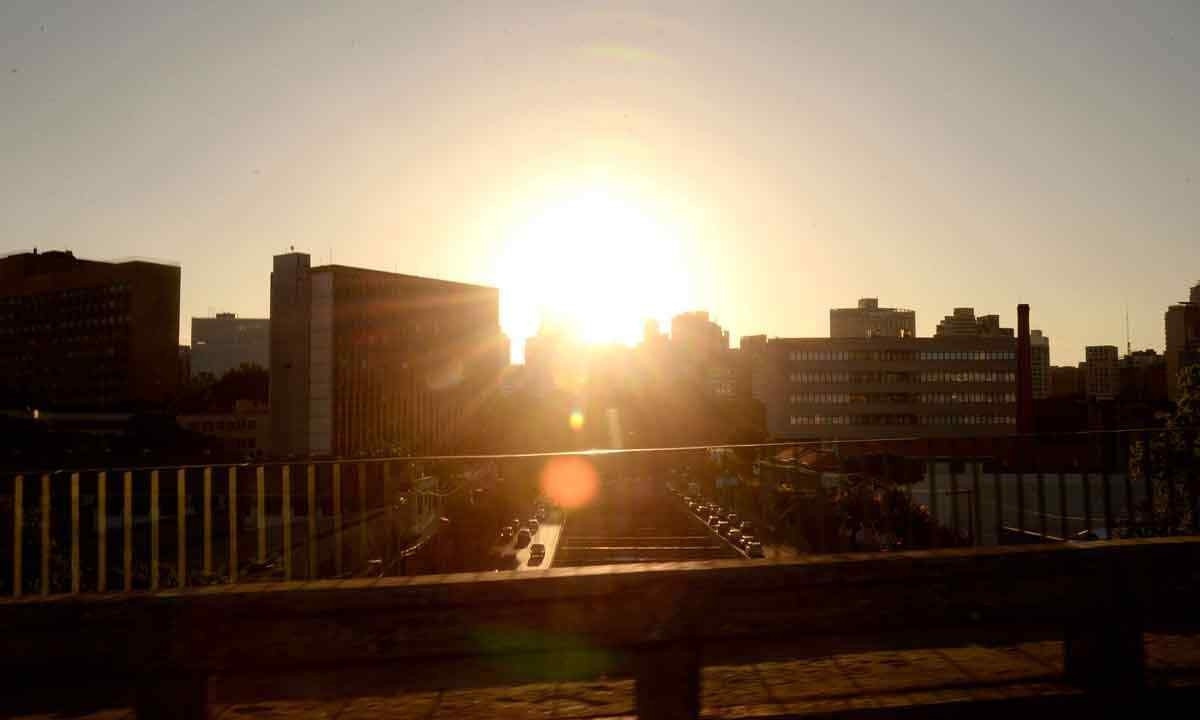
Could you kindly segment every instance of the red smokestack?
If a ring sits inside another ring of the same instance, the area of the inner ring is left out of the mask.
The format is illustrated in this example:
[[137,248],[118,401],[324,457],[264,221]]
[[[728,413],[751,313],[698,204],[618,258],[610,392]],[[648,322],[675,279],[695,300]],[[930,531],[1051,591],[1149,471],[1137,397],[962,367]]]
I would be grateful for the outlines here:
[[1033,413],[1031,344],[1030,337],[1029,304],[1019,304],[1017,308],[1018,316],[1017,353],[1017,430],[1018,434],[1028,434],[1034,432]]

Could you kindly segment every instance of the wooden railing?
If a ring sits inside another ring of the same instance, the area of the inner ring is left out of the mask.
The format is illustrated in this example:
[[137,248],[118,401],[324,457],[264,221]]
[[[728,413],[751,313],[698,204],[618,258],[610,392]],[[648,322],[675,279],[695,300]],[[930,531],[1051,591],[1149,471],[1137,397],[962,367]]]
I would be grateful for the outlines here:
[[140,717],[204,717],[211,701],[370,694],[406,689],[632,675],[638,716],[644,719],[697,717],[700,667],[791,655],[824,655],[846,648],[943,647],[975,643],[1012,643],[1047,637],[1064,639],[1067,680],[1119,699],[1137,698],[1143,679],[1142,631],[1194,624],[1194,599],[1200,587],[1200,539],[1165,539],[816,557],[787,563],[729,561],[560,569],[518,574],[503,573],[323,581],[277,586],[274,590],[234,585],[129,595],[29,598],[0,602],[6,652],[0,658],[1,691],[11,711],[65,710],[82,699],[95,706],[133,703]]

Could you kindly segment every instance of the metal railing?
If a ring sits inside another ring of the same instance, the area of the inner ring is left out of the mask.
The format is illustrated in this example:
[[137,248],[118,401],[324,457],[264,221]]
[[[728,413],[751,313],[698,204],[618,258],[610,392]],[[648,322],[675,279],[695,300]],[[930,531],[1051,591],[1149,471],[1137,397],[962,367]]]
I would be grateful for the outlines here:
[[[535,488],[538,470],[558,453],[540,454],[304,461],[248,464],[37,471],[0,474],[0,596],[148,591],[208,584],[395,574],[403,561],[429,542],[421,524],[441,515],[446,499],[471,488],[486,487],[501,473]],[[704,497],[717,499],[759,528],[759,539],[813,553],[996,545],[1199,533],[1196,430],[1149,430],[1078,434],[943,440],[921,438],[779,443],[570,453],[587,457],[601,474],[683,487],[695,483]],[[433,566],[431,572],[465,569]]]

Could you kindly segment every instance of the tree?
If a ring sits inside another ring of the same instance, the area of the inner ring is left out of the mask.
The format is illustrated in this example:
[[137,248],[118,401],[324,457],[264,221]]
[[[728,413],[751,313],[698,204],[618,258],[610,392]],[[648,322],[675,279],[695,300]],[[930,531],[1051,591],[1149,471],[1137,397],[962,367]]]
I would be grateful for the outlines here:
[[1171,533],[1180,532],[1197,526],[1197,501],[1200,496],[1200,477],[1196,474],[1200,466],[1200,364],[1194,364],[1180,369],[1178,384],[1178,397],[1175,410],[1168,420],[1164,431],[1150,438],[1148,448],[1145,440],[1131,442],[1130,457],[1130,476],[1135,481],[1145,481],[1148,474],[1154,491],[1152,501],[1139,508],[1140,521]]

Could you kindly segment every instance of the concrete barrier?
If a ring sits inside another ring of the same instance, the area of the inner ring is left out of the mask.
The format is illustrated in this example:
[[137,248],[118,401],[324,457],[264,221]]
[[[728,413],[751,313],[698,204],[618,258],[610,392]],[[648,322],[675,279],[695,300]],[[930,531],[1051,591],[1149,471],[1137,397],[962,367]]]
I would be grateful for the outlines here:
[[634,675],[639,718],[696,717],[700,666],[792,655],[829,654],[842,648],[941,647],[971,643],[1008,643],[1038,637],[1065,638],[1067,678],[1087,687],[1136,694],[1143,673],[1142,631],[1152,627],[1172,628],[1191,622],[1193,599],[1200,588],[1200,539],[1171,539],[815,557],[787,563],[723,561],[552,569],[518,574],[492,573],[209,587],[141,595],[71,596],[0,601],[5,697],[26,709],[64,709],[73,695],[133,701],[140,716],[203,717],[214,693],[225,700],[369,693],[371,688],[468,686],[614,675]]

